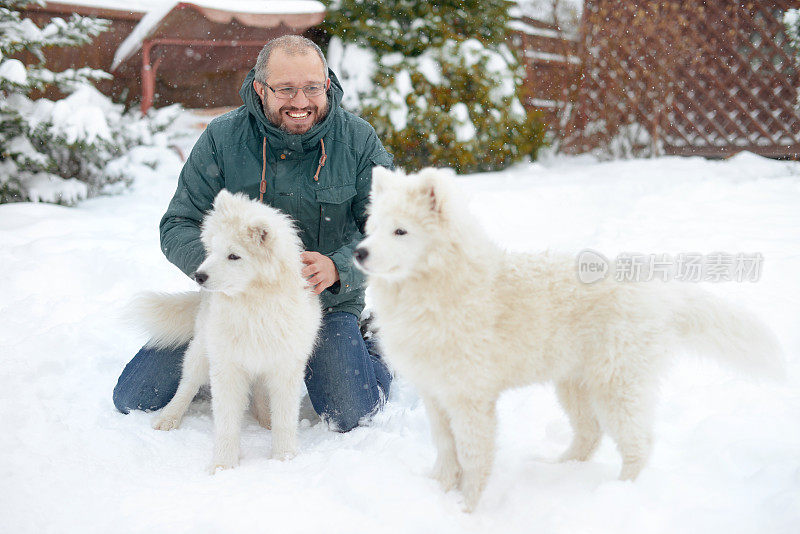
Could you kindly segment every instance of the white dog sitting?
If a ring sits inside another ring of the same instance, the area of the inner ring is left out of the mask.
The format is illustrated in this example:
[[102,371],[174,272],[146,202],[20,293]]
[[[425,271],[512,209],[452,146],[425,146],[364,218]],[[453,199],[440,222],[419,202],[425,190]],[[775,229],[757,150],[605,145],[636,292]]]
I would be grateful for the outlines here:
[[314,347],[321,318],[320,304],[301,274],[302,244],[289,217],[274,208],[222,189],[202,224],[202,240],[208,255],[194,276],[201,288],[200,292],[180,294],[146,294],[134,304],[136,312],[152,336],[149,345],[160,347],[179,346],[191,341],[184,357],[180,384],[174,397],[154,419],[153,427],[162,431],[176,428],[199,387],[210,379],[215,430],[215,443],[211,470],[234,467],[239,463],[240,429],[253,384],[253,411],[261,424],[273,430],[272,454],[275,459],[295,455],[299,407],[306,364]]
[[563,456],[563,460],[587,460],[596,449],[604,431],[614,439],[623,458],[620,479],[634,479],[646,463],[651,450],[654,395],[659,365],[677,346],[687,346],[758,373],[781,369],[777,346],[771,333],[754,317],[688,285],[620,283],[608,280],[589,285],[578,282],[574,258],[543,254],[512,254],[493,244],[455,196],[451,173],[430,169],[408,176],[378,168],[374,169],[367,237],[355,252],[356,263],[367,275],[386,359],[416,386],[426,406],[438,452],[434,475],[447,490],[459,484],[469,511],[475,507],[490,473],[494,455],[497,399],[502,391],[536,382],[553,381],[574,431],[573,442]]

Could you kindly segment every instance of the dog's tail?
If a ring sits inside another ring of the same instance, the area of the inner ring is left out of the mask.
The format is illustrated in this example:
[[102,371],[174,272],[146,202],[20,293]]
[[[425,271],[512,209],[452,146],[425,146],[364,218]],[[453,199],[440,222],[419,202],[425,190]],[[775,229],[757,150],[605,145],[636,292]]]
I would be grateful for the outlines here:
[[684,286],[672,296],[679,296],[673,303],[672,321],[679,343],[689,350],[696,351],[699,355],[708,356],[737,368],[752,377],[778,379],[785,375],[785,367],[779,343],[772,331],[753,313],[735,306],[718,297],[696,287]]
[[196,318],[201,300],[200,292],[190,292],[174,294],[147,292],[139,295],[133,300],[126,311],[126,315],[132,319],[152,337],[145,346],[164,348],[177,347],[188,343],[193,336]]

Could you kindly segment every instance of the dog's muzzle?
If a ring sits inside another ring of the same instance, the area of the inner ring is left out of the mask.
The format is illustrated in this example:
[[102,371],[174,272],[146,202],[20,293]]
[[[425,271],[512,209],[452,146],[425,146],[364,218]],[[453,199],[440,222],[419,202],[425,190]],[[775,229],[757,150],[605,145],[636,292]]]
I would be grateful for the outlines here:
[[354,249],[353,255],[356,262],[363,265],[364,262],[368,256],[369,253],[367,249],[362,247]]
[[198,284],[202,286],[208,279],[208,275],[206,273],[198,271],[193,274],[193,278]]

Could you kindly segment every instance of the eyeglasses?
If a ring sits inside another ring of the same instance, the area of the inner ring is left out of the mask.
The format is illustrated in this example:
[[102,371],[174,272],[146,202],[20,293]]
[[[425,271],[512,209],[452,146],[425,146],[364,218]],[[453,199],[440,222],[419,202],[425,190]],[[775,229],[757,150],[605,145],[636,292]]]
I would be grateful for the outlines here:
[[326,83],[318,84],[312,84],[304,86],[301,88],[288,86],[275,88],[266,83],[263,84],[272,91],[279,100],[291,100],[297,95],[300,89],[302,89],[306,97],[310,98],[313,97],[318,96],[324,93],[326,89]]

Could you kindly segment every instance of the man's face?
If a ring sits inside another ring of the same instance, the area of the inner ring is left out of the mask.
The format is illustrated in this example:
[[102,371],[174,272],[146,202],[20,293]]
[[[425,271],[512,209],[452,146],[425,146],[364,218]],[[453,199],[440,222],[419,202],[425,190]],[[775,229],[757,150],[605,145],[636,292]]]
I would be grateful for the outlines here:
[[[261,100],[266,117],[274,125],[291,134],[301,134],[307,132],[311,127],[324,119],[328,111],[327,92],[308,98],[301,88],[293,99],[279,100],[274,92],[262,84],[254,80],[253,85]],[[278,49],[272,52],[268,63],[269,77],[267,84],[275,89],[286,87],[302,88],[307,85],[324,84],[327,90],[329,84],[321,59],[313,50],[297,55],[288,55],[284,50]]]

